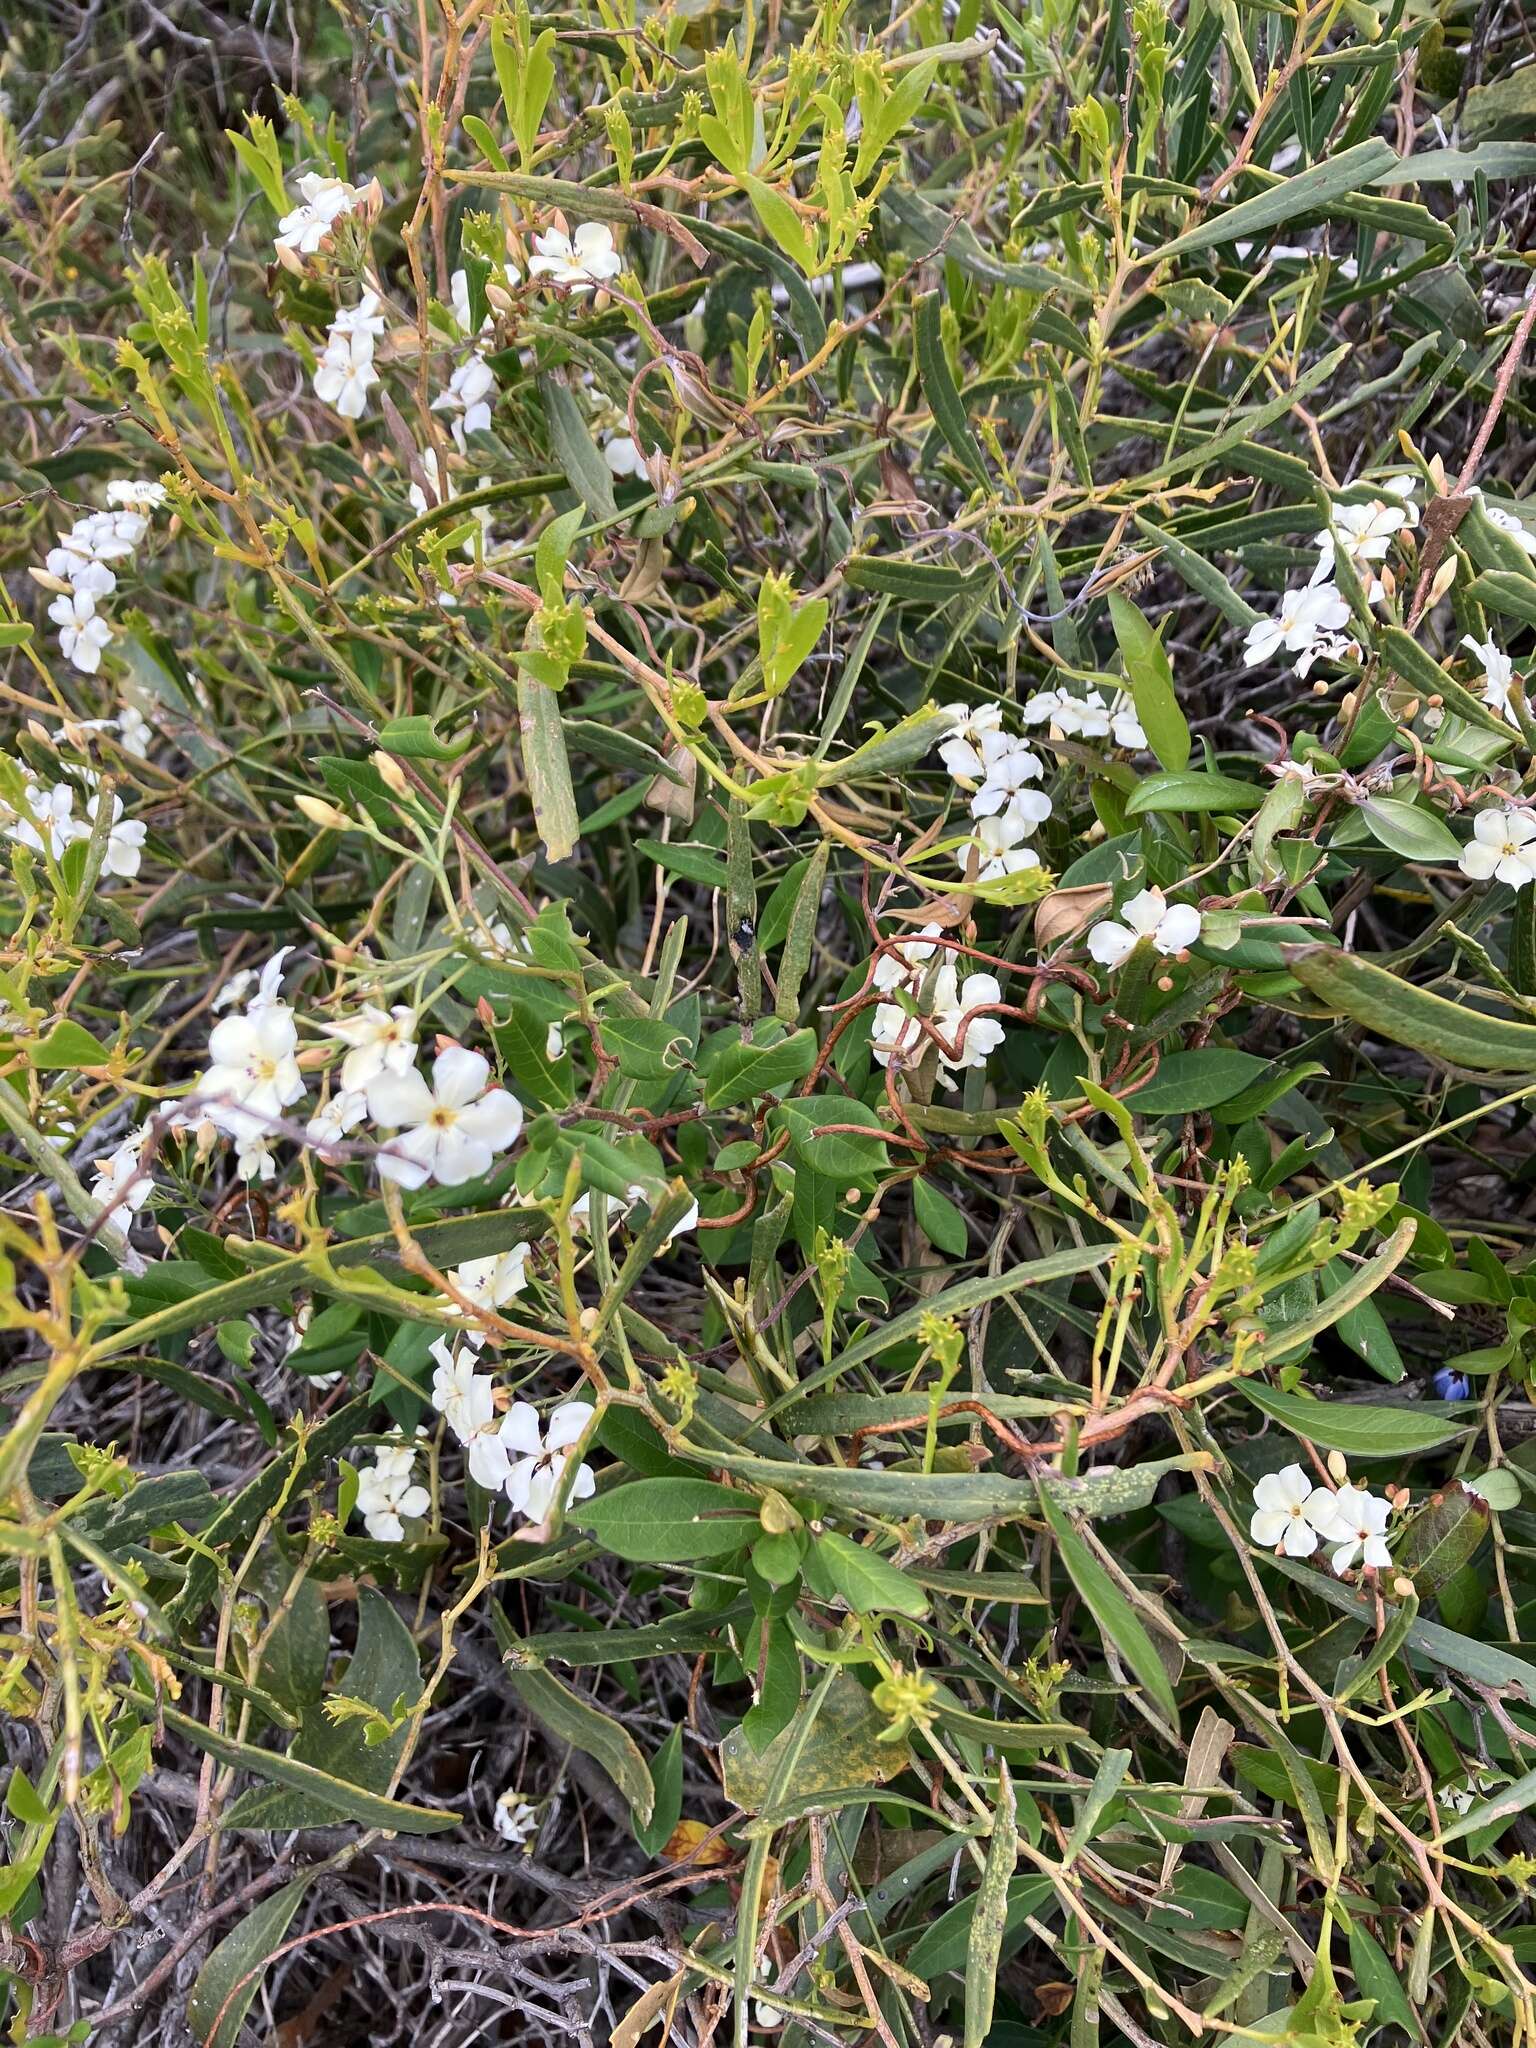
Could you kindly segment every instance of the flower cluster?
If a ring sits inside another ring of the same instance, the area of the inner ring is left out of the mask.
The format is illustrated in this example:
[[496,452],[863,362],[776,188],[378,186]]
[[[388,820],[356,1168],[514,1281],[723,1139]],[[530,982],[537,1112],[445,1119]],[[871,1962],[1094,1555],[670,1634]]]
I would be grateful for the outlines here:
[[308,259],[329,249],[337,223],[354,213],[366,219],[374,216],[383,199],[376,179],[361,189],[339,178],[310,173],[299,178],[300,204],[281,218],[275,242],[275,255],[286,268],[302,275]]
[[1358,1564],[1379,1570],[1391,1563],[1385,1532],[1392,1512],[1389,1500],[1349,1483],[1336,1488],[1314,1484],[1300,1465],[1292,1464],[1260,1478],[1253,1489],[1254,1510],[1249,1525],[1253,1543],[1293,1558],[1308,1558],[1321,1544],[1331,1546],[1330,1563],[1339,1574]]
[[364,289],[356,306],[338,311],[330,327],[327,344],[317,364],[313,381],[316,396],[335,409],[340,417],[356,421],[366,410],[368,391],[380,378],[374,363],[375,342],[387,324],[381,312],[379,295],[371,289]]
[[[562,1485],[570,1455],[592,1422],[592,1407],[577,1399],[558,1403],[542,1428],[536,1408],[520,1400],[500,1409],[493,1377],[477,1370],[485,1338],[469,1329],[456,1339],[438,1338],[430,1352],[436,1363],[431,1392],[433,1406],[466,1452],[469,1476],[489,1493],[505,1492],[515,1512],[534,1523],[543,1523]],[[589,1467],[582,1462],[570,1480],[569,1499],[589,1499],[597,1483]]]
[[[95,771],[82,763],[73,770],[93,792],[86,798],[82,814],[77,815],[74,808],[78,792],[73,784],[62,779],[45,788],[41,783],[27,782],[15,807],[0,800],[0,835],[56,862],[70,846],[93,838],[102,802]],[[140,821],[125,818],[123,799],[113,793],[101,874],[130,879],[139,872],[147,827]]]
[[149,514],[165,502],[165,486],[153,481],[123,480],[108,485],[108,508],[83,515],[46,555],[44,571],[32,574],[55,594],[47,616],[59,626],[62,655],[81,673],[96,674],[114,633],[99,605],[117,588],[117,566],[131,556],[149,530]]
[[[873,970],[872,985],[888,998],[876,1006],[870,1050],[878,1064],[898,1070],[917,1066],[936,1034],[940,1082],[947,1087],[957,1086],[952,1076],[967,1069],[981,1069],[1006,1036],[1003,1024],[988,1011],[1002,1004],[1001,986],[993,973],[967,973],[962,982],[953,952],[938,945],[942,928],[931,923],[914,939],[896,942],[880,955]],[[920,1017],[926,1017],[931,1030],[926,1031]]]
[[425,1516],[431,1504],[428,1490],[413,1479],[415,1448],[411,1443],[379,1447],[373,1465],[359,1473],[355,1508],[363,1517],[368,1536],[377,1541],[397,1543],[404,1539],[404,1520]]
[[1307,586],[1285,592],[1274,617],[1257,620],[1246,632],[1244,666],[1254,667],[1284,653],[1295,657],[1292,667],[1304,679],[1317,661],[1355,658],[1359,644],[1344,630],[1350,623],[1350,608],[1336,581],[1338,559],[1343,556],[1362,586],[1369,604],[1379,604],[1396,587],[1385,560],[1398,537],[1419,524],[1419,510],[1412,497],[1416,479],[1399,474],[1385,480],[1378,495],[1363,503],[1334,501],[1327,524],[1314,536],[1320,559]]

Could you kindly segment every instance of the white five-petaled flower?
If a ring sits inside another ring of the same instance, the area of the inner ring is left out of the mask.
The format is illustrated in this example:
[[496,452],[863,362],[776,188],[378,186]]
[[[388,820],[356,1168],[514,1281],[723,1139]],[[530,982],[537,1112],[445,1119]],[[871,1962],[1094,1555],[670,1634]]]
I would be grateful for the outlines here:
[[[521,1242],[502,1253],[465,1261],[450,1270],[448,1275],[461,1295],[476,1306],[496,1310],[526,1289],[528,1277],[526,1269],[530,1246]],[[463,1313],[457,1302],[450,1299],[447,1312],[455,1316]]]
[[1323,1542],[1333,1546],[1330,1561],[1335,1572],[1342,1573],[1358,1562],[1367,1568],[1383,1569],[1392,1562],[1384,1534],[1390,1517],[1390,1503],[1384,1498],[1350,1483],[1331,1495],[1322,1490],[1328,1503],[1326,1518],[1317,1523]]
[[1124,924],[1110,919],[1094,925],[1088,936],[1088,949],[1093,960],[1113,971],[1122,965],[1140,942],[1149,940],[1156,951],[1169,958],[1199,940],[1202,922],[1200,911],[1189,905],[1168,904],[1162,890],[1153,886],[1137,893],[1123,907]]
[[[139,870],[147,828],[141,821],[124,819],[122,798],[114,794],[112,801],[113,808],[103,863],[104,872],[126,879],[136,876]],[[75,836],[82,838],[89,837],[96,821],[100,798],[92,795],[85,808],[91,824],[81,826]]]
[[145,1133],[140,1129],[124,1140],[113,1153],[93,1162],[94,1184],[91,1191],[94,1197],[108,1212],[106,1220],[109,1226],[126,1232],[152,1191],[152,1177],[141,1167],[141,1152]]
[[1033,694],[1024,705],[1020,715],[1025,725],[1047,725],[1065,737],[1101,738],[1112,737],[1116,746],[1138,752],[1147,746],[1147,738],[1129,697],[1119,692],[1108,704],[1099,690],[1092,690],[1080,699],[1063,690],[1053,689]]
[[399,1542],[404,1537],[403,1519],[424,1516],[431,1505],[428,1490],[412,1479],[415,1451],[412,1445],[380,1448],[373,1466],[360,1471],[355,1506],[364,1519],[367,1534],[376,1541]]
[[196,1086],[196,1093],[206,1098],[205,1114],[238,1140],[258,1137],[306,1092],[296,1057],[298,1037],[295,1016],[286,1004],[274,1000],[220,1020],[209,1039],[210,1064]]
[[107,485],[106,495],[109,506],[140,513],[146,513],[165,505],[167,494],[165,486],[156,480],[130,479],[113,481]]
[[318,253],[325,245],[337,221],[354,211],[360,196],[358,189],[346,181],[311,173],[299,179],[300,205],[281,218],[274,246],[280,260],[300,259]]
[[1511,537],[1527,556],[1536,557],[1536,538],[1519,518],[1502,508],[1494,505],[1483,499],[1481,491],[1475,485],[1469,493],[1482,499],[1481,509],[1484,515],[1494,526]]
[[335,1094],[308,1120],[305,1130],[306,1139],[323,1156],[361,1124],[367,1113],[367,1097],[362,1091],[343,1089]]
[[[518,1416],[518,1424],[510,1446],[525,1452],[511,1467],[505,1490],[515,1510],[536,1524],[544,1521],[560,1487],[573,1449],[591,1423],[593,1410],[582,1401],[565,1401],[552,1410],[539,1441],[536,1415],[530,1444],[526,1420],[517,1413],[528,1405],[517,1402],[509,1412],[502,1430]],[[568,1501],[577,1501],[591,1497],[596,1488],[595,1476],[584,1462],[579,1466],[571,1482]]]
[[1002,992],[997,977],[987,972],[968,974],[961,984],[954,962],[946,959],[935,975],[932,999],[934,1025],[946,1044],[939,1054],[941,1066],[952,1071],[985,1067],[989,1055],[1001,1045],[1005,1036],[1004,1024],[996,1017],[974,1013],[1002,1003]]
[[520,1847],[530,1840],[537,1828],[538,1820],[536,1808],[526,1800],[516,1788],[508,1788],[498,1798],[493,1815],[493,1826],[497,1835],[514,1846]]
[[46,790],[39,784],[28,785],[24,793],[25,812],[17,814],[16,821],[8,827],[8,837],[36,852],[46,852],[56,860],[80,835],[80,823],[72,815],[75,792],[70,785],[60,782]]
[[1290,1464],[1279,1471],[1261,1476],[1253,1490],[1254,1509],[1249,1526],[1252,1542],[1267,1549],[1278,1548],[1293,1559],[1310,1556],[1318,1547],[1320,1530],[1326,1526],[1333,1513],[1334,1496],[1327,1488],[1316,1488],[1300,1464]]
[[923,973],[937,948],[934,942],[942,936],[942,927],[934,922],[923,926],[916,937],[895,942],[876,959],[871,979],[872,986],[883,993],[921,981]]
[[346,419],[359,419],[365,411],[369,389],[381,379],[374,365],[375,338],[386,328],[378,295],[365,289],[357,306],[340,310],[333,320],[325,349],[318,362],[313,381],[316,396]]
[[1536,820],[1527,812],[1504,806],[1495,806],[1478,811],[1473,822],[1474,838],[1462,850],[1457,864],[1469,878],[1477,880],[1495,879],[1518,891],[1536,879]]
[[1370,565],[1385,559],[1397,534],[1418,524],[1418,508],[1411,496],[1416,480],[1406,475],[1389,479],[1384,488],[1387,494],[1364,503],[1333,503],[1328,523],[1314,536],[1320,557],[1313,584],[1332,581],[1336,556],[1342,552],[1366,586],[1368,599],[1375,604],[1383,594],[1381,582],[1372,574]]
[[72,536],[66,536],[64,540],[49,551],[45,558],[45,566],[48,573],[68,583],[76,595],[99,599],[110,595],[116,588],[117,576],[108,564],[86,548],[74,545]]
[[100,669],[102,653],[112,639],[111,624],[96,612],[96,594],[75,585],[69,595],[59,594],[48,607],[48,616],[60,626],[60,643],[65,658],[82,673],[93,674]]
[[371,1118],[400,1132],[379,1151],[379,1172],[411,1189],[432,1181],[455,1186],[489,1172],[497,1154],[510,1149],[522,1130],[523,1114],[517,1099],[501,1087],[489,1087],[490,1067],[483,1055],[453,1045],[436,1057],[431,1084],[414,1068],[402,1073],[387,1069],[371,1080],[367,1092]]
[[1256,621],[1248,630],[1245,640],[1244,665],[1249,668],[1272,658],[1282,650],[1305,657],[1324,636],[1332,635],[1349,622],[1349,606],[1332,582],[1321,582],[1285,592],[1275,617]]
[[981,751],[984,775],[971,800],[971,815],[980,818],[1006,812],[1029,832],[1051,814],[1051,801],[1043,792],[1032,790],[1027,785],[1043,777],[1043,762],[1021,741],[1004,734],[982,736]]
[[437,1362],[432,1385],[433,1404],[467,1452],[469,1477],[490,1492],[500,1491],[509,1481],[511,1451],[527,1447],[527,1418],[532,1418],[532,1443],[537,1447],[537,1417],[529,1404],[515,1403],[504,1418],[496,1415],[494,1382],[490,1375],[477,1372],[480,1338],[469,1333],[455,1345],[443,1336],[431,1346],[431,1355]]
[[1476,656],[1484,672],[1483,702],[1512,725],[1519,725],[1510,699],[1510,690],[1514,677],[1513,660],[1498,648],[1492,637],[1481,643],[1468,633],[1460,643]]
[[349,1091],[365,1090],[371,1081],[384,1071],[406,1072],[415,1064],[417,1015],[409,1006],[397,1005],[388,1010],[366,1003],[355,1016],[320,1027],[323,1032],[349,1048],[340,1068],[341,1089]]
[[615,248],[611,229],[603,223],[588,223],[578,226],[572,236],[553,228],[533,240],[534,253],[529,264],[530,276],[567,286],[573,293],[581,293],[613,280],[622,268],[622,261]]
[[1006,810],[998,816],[977,819],[973,835],[957,849],[956,860],[962,874],[968,873],[973,856],[977,861],[976,881],[983,883],[991,882],[1040,865],[1039,854],[1022,842],[1030,829]]
[[492,419],[490,399],[496,388],[495,377],[482,355],[475,353],[453,371],[448,387],[433,403],[433,410],[451,413],[450,431],[460,453],[466,453],[466,435],[490,429]]
[[948,721],[939,748],[940,759],[953,778],[966,783],[983,780],[987,772],[983,749],[987,741],[1001,736],[1002,707],[998,705],[968,706],[956,703],[944,707],[944,716]]
[[916,1015],[898,1003],[881,1003],[876,1006],[872,1026],[871,1051],[876,1063],[888,1067],[895,1063],[898,1068],[914,1066],[922,1059],[927,1040],[923,1028]]

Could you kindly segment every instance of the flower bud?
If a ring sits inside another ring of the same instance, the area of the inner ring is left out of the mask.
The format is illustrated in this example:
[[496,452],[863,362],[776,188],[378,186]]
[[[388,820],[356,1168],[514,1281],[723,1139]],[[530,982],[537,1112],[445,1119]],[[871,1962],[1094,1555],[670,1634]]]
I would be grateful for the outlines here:
[[403,797],[409,792],[410,785],[404,769],[396,758],[381,750],[375,750],[370,758],[381,779],[394,794]]
[[294,800],[296,807],[307,820],[319,827],[344,831],[352,828],[353,821],[343,812],[334,805],[323,799],[307,795],[299,795]]

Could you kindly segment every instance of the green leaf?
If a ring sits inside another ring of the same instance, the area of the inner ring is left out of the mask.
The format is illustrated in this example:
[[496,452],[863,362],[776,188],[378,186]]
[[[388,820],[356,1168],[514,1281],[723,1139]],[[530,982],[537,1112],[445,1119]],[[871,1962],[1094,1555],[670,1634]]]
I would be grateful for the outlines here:
[[806,275],[813,275],[817,268],[816,243],[813,233],[787,199],[779,192],[756,177],[743,173],[739,179],[759,219],[781,251]]
[[912,1757],[905,1741],[881,1741],[889,1726],[859,1681],[848,1672],[834,1672],[822,1696],[803,1707],[792,1722],[759,1756],[740,1728],[731,1730],[719,1747],[726,1799],[746,1812],[772,1815],[776,1798],[791,1799],[798,1810],[814,1811],[838,1803],[832,1795],[887,1782],[907,1767]]
[[983,2048],[992,2028],[997,1977],[1008,1920],[1009,1891],[1017,1863],[1019,1838],[1015,1795],[1006,1762],[999,1759],[997,1796],[986,1863],[976,1898],[967,1942],[963,2032],[964,2048]]
[[1135,605],[1112,589],[1108,599],[1111,619],[1137,714],[1153,752],[1166,771],[1184,771],[1189,764],[1191,746],[1189,728],[1174,691],[1171,668],[1165,648],[1153,628]]
[[594,442],[583,409],[565,382],[552,374],[538,378],[538,391],[542,402],[551,451],[593,522],[614,518],[616,511],[612,474]]
[[465,1816],[450,1809],[425,1808],[375,1794],[331,1776],[287,1754],[269,1751],[210,1730],[196,1719],[146,1695],[124,1693],[137,1707],[151,1718],[158,1714],[165,1725],[219,1761],[302,1794],[302,1808],[309,1818],[300,1825],[332,1825],[340,1818],[407,1834],[434,1834],[461,1826]]
[[57,1023],[43,1038],[23,1048],[29,1065],[39,1071],[62,1071],[101,1066],[108,1063],[111,1057],[107,1048],[87,1029],[69,1018]]
[[[359,1593],[357,1645],[339,1689],[346,1697],[363,1701],[392,1720],[401,1701],[414,1706],[421,1690],[421,1670],[415,1646],[400,1616],[382,1594],[366,1587]],[[304,1712],[302,1728],[291,1746],[290,1757],[350,1786],[382,1794],[392,1779],[406,1740],[406,1727],[371,1745],[366,1738],[367,1723],[360,1719],[331,1720],[319,1702]],[[226,1826],[279,1831],[334,1823],[338,1814],[316,1809],[313,1799],[283,1789],[246,1792],[227,1813]]]
[[[870,1185],[889,1164],[888,1143],[878,1115],[859,1099],[835,1096],[811,1096],[781,1102],[769,1113],[768,1126],[775,1132],[790,1132],[794,1156],[817,1172],[850,1185]],[[850,1124],[862,1127],[858,1130],[834,1130],[827,1126]]]
[[638,1845],[650,1858],[658,1856],[674,1832],[681,1816],[684,1780],[682,1744],[683,1729],[679,1726],[673,1729],[651,1760],[648,1767],[653,1789],[653,1806],[650,1818],[644,1822],[635,1817],[632,1824]]
[[1507,570],[1492,570],[1476,577],[1465,594],[1473,602],[1527,625],[1536,624],[1536,577]]
[[704,1092],[706,1108],[715,1110],[758,1099],[805,1077],[814,1065],[818,1051],[816,1031],[806,1027],[769,1044],[757,1044],[745,1039],[727,1047],[720,1057],[709,1062]]
[[898,1613],[919,1620],[928,1610],[927,1596],[902,1570],[872,1550],[833,1531],[825,1531],[813,1541],[807,1564],[814,1560],[821,1574],[854,1614]]
[[1168,1675],[1146,1629],[1133,1607],[1075,1530],[1067,1514],[1054,1503],[1048,1490],[1041,1486],[1039,1497],[1044,1515],[1052,1530],[1063,1564],[1105,1640],[1146,1691],[1168,1725],[1176,1731],[1179,1725],[1178,1707]]
[[455,760],[467,750],[467,740],[452,746],[438,738],[434,719],[424,715],[409,715],[390,720],[380,728],[378,738],[382,750],[410,758],[429,759],[441,762]]
[[1213,771],[1185,770],[1153,774],[1141,778],[1126,804],[1127,816],[1160,813],[1248,812],[1259,808],[1264,794],[1252,785]]
[[556,692],[529,674],[519,672],[516,688],[522,760],[539,835],[550,862],[565,861],[577,845],[580,827]]
[[1190,1113],[1209,1109],[1232,1099],[1270,1070],[1272,1062],[1235,1049],[1210,1047],[1167,1055],[1161,1062],[1152,1080],[1127,1098],[1127,1105],[1135,1115]]
[[634,1562],[688,1562],[723,1556],[739,1549],[760,1532],[758,1504],[754,1496],[702,1479],[660,1477],[635,1481],[603,1493],[572,1508],[569,1518],[615,1556]]
[[991,479],[982,452],[971,429],[964,406],[952,376],[942,343],[939,292],[929,292],[915,302],[914,319],[918,366],[923,391],[941,433],[953,451],[982,487],[990,489]]
[[235,2048],[245,2015],[261,1987],[263,1968],[283,1939],[307,1888],[308,1877],[297,1878],[258,1903],[208,1956],[187,1998],[186,2019],[203,2048]]
[[1338,1015],[1345,1016],[1379,1036],[1411,1048],[1445,1064],[1474,1071],[1527,1074],[1536,1069],[1536,1025],[1491,1016],[1416,987],[1383,968],[1340,949],[1317,944],[1282,948],[1287,967],[1299,982]]
[[558,1739],[593,1758],[614,1782],[642,1826],[651,1820],[657,1798],[650,1769],[632,1738],[619,1723],[545,1670],[513,1669],[506,1675],[510,1689],[535,1720]]
[[1326,1449],[1335,1449],[1355,1458],[1403,1458],[1421,1454],[1466,1436],[1473,1424],[1448,1418],[1438,1403],[1417,1403],[1412,1409],[1340,1401],[1324,1402],[1312,1396],[1282,1393],[1257,1380],[1238,1381],[1238,1390],[1272,1420]]
[[1396,798],[1371,796],[1358,805],[1358,811],[1375,839],[1409,861],[1456,861],[1461,853],[1461,843],[1437,814],[1419,805]]
[[963,1258],[968,1250],[969,1234],[964,1214],[953,1202],[925,1178],[913,1181],[913,1203],[915,1217],[924,1234],[935,1248],[954,1258]]
[[1309,213],[1326,211],[1333,201],[1369,186],[1398,165],[1397,153],[1383,140],[1373,139],[1329,157],[1293,177],[1280,180],[1266,192],[1230,208],[1156,248],[1143,261],[1161,264],[1173,258],[1241,239],[1257,239],[1280,224],[1293,224]]

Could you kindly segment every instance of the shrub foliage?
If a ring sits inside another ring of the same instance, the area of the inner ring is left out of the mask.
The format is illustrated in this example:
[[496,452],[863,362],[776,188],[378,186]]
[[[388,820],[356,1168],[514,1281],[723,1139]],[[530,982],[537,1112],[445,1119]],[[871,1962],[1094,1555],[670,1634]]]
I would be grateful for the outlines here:
[[188,0],[125,1],[18,22],[0,131],[5,223],[0,1018],[6,1433],[0,1447],[0,1688],[9,1752],[0,1980],[15,2041],[613,2039],[1034,2048],[1056,2043],[1530,2041],[1535,1714],[1529,1117],[1536,1038],[1536,726],[1522,681],[1536,619],[1536,514],[1528,515],[1532,99],[1518,11],[1326,0],[637,8],[617,0],[546,16],[505,0],[229,18]]

